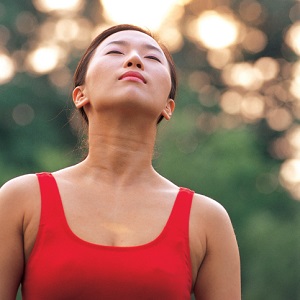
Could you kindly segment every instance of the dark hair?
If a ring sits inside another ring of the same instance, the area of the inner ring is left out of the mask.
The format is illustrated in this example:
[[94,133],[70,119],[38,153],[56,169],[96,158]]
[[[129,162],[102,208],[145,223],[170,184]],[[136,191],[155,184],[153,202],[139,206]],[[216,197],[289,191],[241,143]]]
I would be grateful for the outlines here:
[[[177,85],[177,77],[175,65],[171,55],[166,46],[157,40],[151,32],[147,30],[137,26],[128,24],[122,24],[120,25],[113,26],[105,30],[96,37],[91,43],[82,57],[77,66],[74,76],[74,88],[84,84],[89,62],[93,56],[97,47],[108,37],[113,34],[117,32],[128,30],[133,30],[141,32],[155,39],[163,51],[169,65],[171,77],[171,89],[168,97],[175,100]],[[88,118],[85,112],[83,106],[79,110],[84,120],[88,125]],[[159,123],[163,118],[163,116],[160,116],[157,123]]]

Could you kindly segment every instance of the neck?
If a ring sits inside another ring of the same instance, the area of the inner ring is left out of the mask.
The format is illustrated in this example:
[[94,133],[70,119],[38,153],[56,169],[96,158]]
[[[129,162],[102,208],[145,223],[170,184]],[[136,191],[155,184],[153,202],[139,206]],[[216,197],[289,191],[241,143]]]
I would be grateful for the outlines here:
[[115,120],[111,120],[107,122],[92,122],[89,126],[89,153],[86,159],[83,163],[94,175],[111,184],[127,185],[134,182],[148,178],[155,173],[152,166],[152,158],[156,135],[156,124],[149,125],[149,122],[145,122],[134,123],[132,119],[125,122]]

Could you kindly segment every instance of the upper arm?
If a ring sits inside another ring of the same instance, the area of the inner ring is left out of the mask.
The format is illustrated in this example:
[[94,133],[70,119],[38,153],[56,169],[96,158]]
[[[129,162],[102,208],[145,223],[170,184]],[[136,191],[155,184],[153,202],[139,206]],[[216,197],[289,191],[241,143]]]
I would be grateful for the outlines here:
[[205,214],[206,248],[205,255],[198,273],[194,288],[196,299],[207,300],[241,300],[241,295],[240,262],[239,253],[236,239],[230,219],[225,209],[219,204],[212,200],[210,201],[205,210]]
[[23,227],[23,223],[25,211],[25,201],[23,201],[26,196],[26,190],[28,190],[27,184],[28,180],[20,178],[16,178],[5,184],[0,190],[0,299],[15,299],[18,288],[22,277],[24,266]]

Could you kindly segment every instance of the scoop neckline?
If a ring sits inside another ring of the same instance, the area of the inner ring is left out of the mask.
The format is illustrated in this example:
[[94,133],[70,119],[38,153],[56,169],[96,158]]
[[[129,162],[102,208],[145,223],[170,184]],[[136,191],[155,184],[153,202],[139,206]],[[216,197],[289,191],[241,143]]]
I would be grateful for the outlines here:
[[160,233],[156,237],[150,241],[146,243],[135,245],[124,246],[99,244],[91,242],[77,235],[70,227],[66,217],[65,210],[63,204],[61,195],[57,181],[55,177],[52,173],[48,173],[54,181],[59,202],[60,211],[60,215],[61,215],[64,228],[69,237],[75,241],[85,245],[97,248],[105,249],[110,250],[120,250],[124,251],[138,249],[147,248],[153,246],[159,242],[167,233],[175,213],[175,208],[183,188],[179,187],[170,213],[164,226]]

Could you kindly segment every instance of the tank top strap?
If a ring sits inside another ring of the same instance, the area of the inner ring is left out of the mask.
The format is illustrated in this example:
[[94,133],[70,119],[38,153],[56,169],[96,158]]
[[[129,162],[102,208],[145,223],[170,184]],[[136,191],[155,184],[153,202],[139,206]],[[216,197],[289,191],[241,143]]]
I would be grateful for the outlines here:
[[40,219],[42,225],[43,224],[51,222],[55,222],[63,220],[64,214],[60,196],[57,184],[52,174],[47,172],[39,173],[36,174],[38,178],[40,188],[41,202],[41,215]]
[[192,201],[195,192],[187,188],[181,187],[180,188],[177,197],[175,201],[173,209],[169,220],[171,224],[170,228],[172,228],[172,231],[177,235],[180,231],[183,235],[183,236],[188,238],[189,234],[189,220]]

